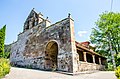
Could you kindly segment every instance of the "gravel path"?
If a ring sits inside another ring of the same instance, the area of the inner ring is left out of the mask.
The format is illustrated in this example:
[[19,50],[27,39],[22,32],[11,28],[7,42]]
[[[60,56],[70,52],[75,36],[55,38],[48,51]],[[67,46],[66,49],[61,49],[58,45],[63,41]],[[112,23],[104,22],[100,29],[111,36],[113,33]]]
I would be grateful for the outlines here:
[[69,75],[62,74],[54,72],[43,71],[39,70],[26,69],[22,68],[18,68],[12,67],[11,70],[10,74],[6,75],[5,78],[2,79],[117,79],[114,74],[114,72],[110,71],[100,71],[95,73],[89,74],[81,74],[73,76]]

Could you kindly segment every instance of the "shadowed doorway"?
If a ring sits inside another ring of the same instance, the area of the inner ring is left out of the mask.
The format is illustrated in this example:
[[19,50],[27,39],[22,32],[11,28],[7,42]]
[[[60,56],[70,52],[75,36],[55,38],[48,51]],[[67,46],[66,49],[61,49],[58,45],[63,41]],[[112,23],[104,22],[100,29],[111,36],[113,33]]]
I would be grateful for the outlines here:
[[56,70],[57,68],[57,62],[58,48],[58,44],[54,41],[52,41],[48,43],[46,47],[45,56],[45,61],[46,65],[45,63],[45,68],[48,70]]

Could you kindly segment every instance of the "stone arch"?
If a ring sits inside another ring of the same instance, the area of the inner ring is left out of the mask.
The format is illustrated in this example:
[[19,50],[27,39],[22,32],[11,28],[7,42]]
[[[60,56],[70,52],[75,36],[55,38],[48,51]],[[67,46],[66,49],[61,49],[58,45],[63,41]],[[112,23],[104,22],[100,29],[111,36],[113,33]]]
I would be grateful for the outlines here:
[[58,43],[55,41],[50,41],[46,44],[45,51],[45,69],[48,70],[56,70],[58,65],[58,59],[57,61],[58,55]]

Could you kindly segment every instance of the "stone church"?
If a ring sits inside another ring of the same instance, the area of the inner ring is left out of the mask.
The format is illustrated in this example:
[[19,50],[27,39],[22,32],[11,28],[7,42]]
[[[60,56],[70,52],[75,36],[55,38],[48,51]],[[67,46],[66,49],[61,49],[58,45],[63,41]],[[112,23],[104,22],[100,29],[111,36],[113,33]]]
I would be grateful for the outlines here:
[[18,38],[16,42],[12,43],[11,53],[10,58],[11,64],[15,66],[26,67],[27,67],[44,70],[54,70],[73,73],[84,71],[101,70],[102,70],[105,68],[106,58],[94,52],[95,47],[90,46],[90,42],[87,42],[89,41],[78,43],[80,42],[75,41],[74,26],[74,20],[72,19],[70,14],[64,19],[57,22],[53,24],[47,19],[49,18],[43,18],[43,16],[41,13],[37,13],[34,9],[32,9],[24,24],[24,28],[22,33],[18,34]]

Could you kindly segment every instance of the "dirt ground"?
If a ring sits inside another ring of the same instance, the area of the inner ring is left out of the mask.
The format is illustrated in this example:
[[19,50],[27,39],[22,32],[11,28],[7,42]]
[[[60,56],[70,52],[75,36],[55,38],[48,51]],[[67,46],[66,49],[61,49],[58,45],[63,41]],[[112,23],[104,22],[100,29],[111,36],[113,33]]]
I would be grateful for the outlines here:
[[82,74],[71,76],[73,75],[68,75],[55,72],[46,71],[36,70],[30,69],[18,68],[12,67],[11,70],[11,72],[2,79],[117,79],[114,72],[112,71],[99,71],[94,73],[88,74]]

